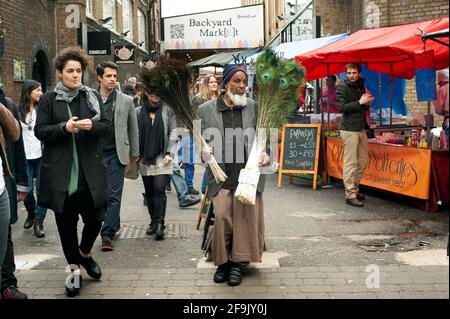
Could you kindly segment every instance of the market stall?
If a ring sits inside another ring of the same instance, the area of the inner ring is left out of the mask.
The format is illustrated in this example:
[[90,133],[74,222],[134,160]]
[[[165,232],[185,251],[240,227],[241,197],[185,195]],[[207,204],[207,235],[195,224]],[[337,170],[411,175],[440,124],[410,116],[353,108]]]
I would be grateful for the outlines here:
[[[416,75],[416,71],[426,69],[439,70],[449,66],[449,56],[448,47],[437,42],[430,41],[426,42],[422,40],[422,33],[428,34],[448,28],[449,18],[444,18],[419,23],[379,29],[361,30],[341,40],[314,51],[295,56],[295,60],[306,68],[307,73],[306,80],[313,80],[340,73],[345,71],[345,65],[350,62],[358,62],[365,65],[368,70],[386,73],[391,77],[391,84],[394,77],[410,79]],[[433,143],[429,131],[424,134],[423,127],[393,125],[392,116],[392,84],[389,88],[390,103],[389,126],[376,126],[375,131],[376,137],[370,141],[369,150],[371,161],[362,182],[365,185],[429,201],[431,191],[436,188],[429,183],[433,178],[432,184],[447,185],[446,193],[448,193],[448,174],[444,177],[447,181],[436,182],[432,174],[437,168],[432,165],[433,152],[430,148],[433,144],[435,149],[448,148],[444,143],[439,147],[439,143]],[[326,154],[328,175],[338,178],[342,178],[342,165],[338,154],[342,154],[342,146],[339,139],[330,137],[326,141]],[[448,44],[448,38],[441,38],[441,42]],[[380,105],[380,117],[384,116]],[[448,202],[443,196],[439,195],[443,199]]]

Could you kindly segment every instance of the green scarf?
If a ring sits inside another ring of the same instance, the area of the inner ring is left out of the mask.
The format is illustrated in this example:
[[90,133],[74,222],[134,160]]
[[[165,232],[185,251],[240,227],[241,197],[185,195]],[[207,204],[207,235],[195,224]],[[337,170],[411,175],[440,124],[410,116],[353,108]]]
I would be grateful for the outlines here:
[[[77,191],[78,186],[79,166],[78,158],[74,133],[72,133],[72,163],[71,172],[68,191],[68,195],[70,196]],[[70,109],[69,104],[66,104],[68,109],[69,118],[73,117],[72,116],[72,113]]]

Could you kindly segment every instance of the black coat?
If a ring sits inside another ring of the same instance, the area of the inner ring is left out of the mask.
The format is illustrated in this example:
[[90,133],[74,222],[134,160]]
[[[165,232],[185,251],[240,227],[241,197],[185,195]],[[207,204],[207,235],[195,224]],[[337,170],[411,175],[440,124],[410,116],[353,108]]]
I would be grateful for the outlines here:
[[[72,163],[72,134],[65,130],[66,123],[69,119],[66,102],[56,101],[56,92],[48,92],[40,98],[35,128],[35,136],[44,143],[43,155],[40,176],[40,191],[38,205],[51,209],[57,213],[62,213],[70,178]],[[107,191],[107,165],[103,157],[101,137],[112,133],[111,119],[105,117],[100,96],[97,92],[100,105],[101,115],[100,120],[93,121],[91,131],[80,131],[77,140],[77,149],[80,169],[82,169],[90,192],[93,197],[95,208],[106,205]],[[91,118],[96,114],[87,107],[86,93],[80,92],[80,110],[79,119]]]
[[361,82],[359,86],[353,85],[348,83],[348,81],[342,82],[337,85],[336,92],[337,101],[340,112],[343,114],[341,122],[341,130],[348,131],[362,131],[366,129],[366,112],[371,105],[367,104],[360,105],[359,100],[365,91],[364,86],[364,80],[362,79],[358,82]]
[[[16,223],[18,219],[17,208],[17,192],[29,192],[26,158],[23,141],[22,132],[18,141],[14,142],[6,141],[9,166],[14,177],[6,176],[5,174],[5,180],[6,188],[8,192],[10,200],[10,214],[11,212],[10,224]],[[17,105],[11,100],[7,98],[5,106],[11,111],[18,122],[20,122],[19,115],[19,111]]]

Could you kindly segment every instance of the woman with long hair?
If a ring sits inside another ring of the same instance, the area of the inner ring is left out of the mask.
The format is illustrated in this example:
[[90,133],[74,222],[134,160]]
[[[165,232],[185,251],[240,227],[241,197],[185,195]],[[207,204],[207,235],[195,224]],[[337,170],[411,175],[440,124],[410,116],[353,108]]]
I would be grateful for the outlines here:
[[192,101],[193,105],[197,110],[199,106],[207,101],[218,97],[219,93],[218,86],[218,81],[214,74],[207,74],[200,83],[199,93],[196,95]]
[[[101,278],[101,269],[92,257],[91,250],[104,221],[107,196],[107,167],[103,155],[101,138],[112,133],[111,119],[105,114],[101,97],[98,92],[82,84],[82,74],[90,64],[90,58],[80,47],[69,47],[58,53],[53,62],[59,79],[54,91],[45,93],[39,101],[35,130],[36,137],[44,143],[40,180],[40,192],[37,205],[53,210],[64,254],[69,265],[71,275],[66,281],[66,295],[72,297],[79,294],[81,284],[80,265],[84,267],[88,275],[97,280]],[[80,244],[78,240],[77,225],[80,214],[84,224]]]
[[[219,95],[219,87],[217,78],[212,74],[207,74],[200,83],[199,95],[198,93],[192,101],[193,106],[195,107],[195,111],[197,111],[198,107],[202,104],[210,100],[217,98]],[[206,191],[206,175],[203,175],[201,191],[204,195]],[[189,150],[192,155],[193,151]]]
[[43,229],[43,222],[45,218],[47,210],[36,204],[36,200],[34,196],[34,192],[33,181],[36,176],[36,197],[39,197],[39,181],[42,152],[41,142],[36,137],[34,133],[34,129],[36,122],[37,110],[36,108],[42,95],[42,88],[39,82],[32,80],[26,80],[23,85],[19,104],[20,122],[22,128],[22,132],[27,165],[28,184],[30,189],[24,201],[24,204],[28,212],[28,216],[24,224],[24,228],[29,229],[33,224],[34,234],[36,237],[41,238],[45,236]]

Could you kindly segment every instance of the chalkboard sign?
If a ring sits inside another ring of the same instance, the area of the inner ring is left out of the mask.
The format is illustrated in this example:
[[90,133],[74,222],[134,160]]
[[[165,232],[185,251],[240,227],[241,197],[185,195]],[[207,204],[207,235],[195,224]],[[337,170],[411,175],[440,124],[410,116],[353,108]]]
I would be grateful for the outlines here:
[[313,189],[317,189],[317,177],[319,154],[320,144],[321,124],[287,124],[283,127],[282,134],[279,175],[278,182],[278,187],[281,187],[282,181],[282,174],[287,173],[314,174]]

